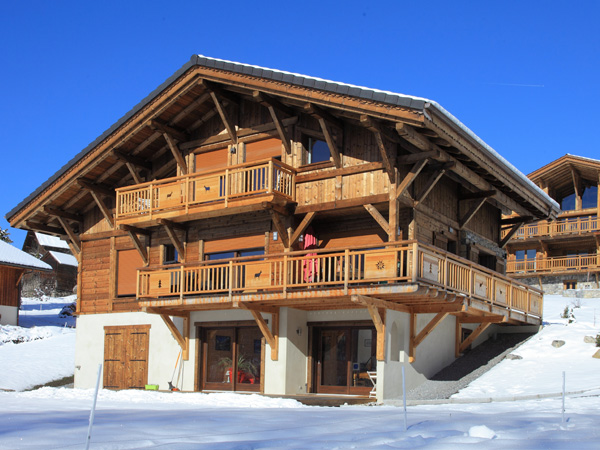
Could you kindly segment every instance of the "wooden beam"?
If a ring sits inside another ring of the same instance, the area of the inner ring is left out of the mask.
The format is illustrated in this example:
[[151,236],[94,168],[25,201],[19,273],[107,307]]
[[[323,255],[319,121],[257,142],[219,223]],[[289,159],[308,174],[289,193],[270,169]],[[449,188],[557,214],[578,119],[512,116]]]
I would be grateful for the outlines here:
[[[219,115],[228,133],[230,138],[233,145],[237,145],[238,141],[237,131],[233,122],[229,116],[221,99],[219,95],[223,90],[216,90],[214,86],[209,88],[211,97]],[[218,95],[217,91],[220,93]]]
[[272,313],[272,330],[269,329],[268,325],[262,316],[260,312],[254,309],[249,309],[249,310],[258,326],[265,339],[271,348],[271,361],[278,361],[279,325],[279,313]]
[[138,237],[135,230],[138,230],[134,227],[132,227],[125,225],[121,225],[120,228],[126,231],[131,239],[134,246],[140,255],[145,265],[148,265],[149,263],[148,253],[146,247],[142,243]]
[[488,190],[486,191],[481,191],[465,193],[460,195],[459,201],[464,201],[476,199],[489,198],[495,196],[497,192],[496,190]]
[[484,322],[479,325],[460,345],[458,351],[459,354],[462,354],[468,346],[470,346],[476,338],[480,336],[491,324],[491,322]]
[[[486,180],[459,161],[421,135],[413,128],[409,125],[399,122],[396,126],[397,133],[418,149],[424,151],[430,151],[434,150],[438,152],[440,156],[432,158],[442,162],[446,162],[453,161],[455,164],[451,171],[458,176],[482,191],[493,190],[494,186]],[[532,213],[517,202],[498,190],[494,199],[506,208],[519,214],[524,215]]]
[[[77,234],[73,230],[69,223],[63,218],[59,216],[57,219],[65,231],[71,243],[76,250],[77,254],[80,254],[81,252],[81,242]],[[77,255],[78,259],[79,259],[78,255]]]
[[474,217],[477,212],[483,205],[486,201],[488,197],[484,197],[474,202],[470,209],[467,211],[459,221],[459,226],[461,229]]
[[418,335],[415,336],[414,340],[412,340],[411,345],[415,347],[415,348],[422,343],[425,338],[450,314],[447,312],[440,312],[434,316],[428,324],[420,331]]
[[[415,203],[417,204],[423,202],[427,196],[446,172],[450,168],[445,165],[434,173],[429,179],[427,183],[421,190],[415,198]],[[446,164],[452,164],[451,162]]]
[[36,222],[30,221],[26,221],[25,223],[28,229],[39,231],[49,234],[59,236],[66,236],[65,230],[61,228],[49,226],[45,224],[41,224]]
[[343,131],[343,126],[340,121],[328,112],[310,103],[307,103],[304,108],[305,112],[317,119],[330,151],[334,164],[338,169],[342,167],[341,154],[340,148],[334,140],[331,128],[333,126]]
[[396,149],[394,148],[392,143],[387,136],[388,134],[383,131],[383,127],[373,119],[363,114],[360,118],[361,123],[369,129],[373,134],[378,148],[380,152],[385,169],[388,174],[390,180],[394,180],[395,175],[396,157]]
[[375,207],[371,204],[367,204],[363,206],[369,213],[377,222],[382,228],[385,232],[386,234],[390,235],[391,231],[390,232],[390,227],[388,222]]
[[116,158],[125,163],[128,163],[134,166],[138,167],[142,169],[151,170],[152,168],[152,163],[146,159],[133,155],[127,154],[119,150],[113,149],[112,153]]
[[291,244],[288,236],[288,232],[286,227],[279,213],[272,209],[269,210],[273,222],[285,248],[289,249]]
[[150,120],[150,127],[164,135],[167,134],[179,142],[186,142],[189,138],[187,134],[183,131],[163,123],[156,120]]
[[115,198],[115,190],[108,186],[93,183],[83,178],[78,178],[77,183],[84,189],[91,192],[94,192],[99,195],[103,195],[108,197]]
[[521,216],[517,217],[513,217],[505,219],[501,219],[500,224],[502,225],[523,224],[528,222],[533,221],[533,216]]
[[400,312],[409,313],[412,311],[411,308],[403,304],[393,302],[362,295],[356,294],[351,296],[351,301],[358,304],[365,306],[373,306],[377,308],[389,309]]
[[170,150],[174,157],[176,162],[180,169],[183,175],[188,175],[188,169],[186,161],[178,147],[176,141],[167,133],[162,133],[167,143]]
[[381,203],[389,201],[389,194],[378,194],[375,195],[359,198],[328,202],[318,204],[298,205],[295,210],[295,214],[304,214],[311,211],[326,211],[334,209],[350,208],[355,207],[362,206],[369,203],[374,204]]
[[299,239],[300,236],[306,229],[310,224],[315,216],[316,216],[317,212],[313,211],[307,213],[301,222],[293,233],[289,243],[290,246],[293,246],[295,242]]
[[164,227],[167,234],[174,246],[180,256],[181,262],[186,262],[185,247],[181,241],[176,235],[175,228],[181,228],[180,224],[176,224],[166,219],[157,219],[158,223]]
[[189,313],[183,317],[183,336],[175,325],[170,316],[164,314],[160,314],[160,318],[161,317],[175,339],[178,343],[182,350],[182,359],[187,361],[189,358]]
[[464,317],[459,318],[460,323],[487,323],[485,322],[494,323],[501,323],[507,320],[506,316],[495,314],[493,315],[475,316],[470,316],[468,315]]
[[429,160],[425,159],[414,164],[410,171],[404,178],[398,186],[396,190],[396,198],[399,199],[407,190],[425,166]]
[[253,91],[253,98],[268,109],[274,123],[276,129],[284,146],[285,150],[288,155],[292,155],[292,149],[291,142],[286,129],[279,115],[281,113],[289,115],[293,115],[293,111],[288,107],[282,104],[280,101],[269,95],[258,91]]
[[507,244],[512,237],[519,229],[523,224],[525,222],[520,222],[515,224],[507,234],[501,241],[499,244],[499,247],[502,248]]
[[397,158],[398,164],[404,165],[411,164],[427,159],[436,159],[440,157],[440,152],[436,150],[432,150],[430,151],[423,151],[406,155],[402,155]]
[[385,309],[379,309],[372,305],[367,305],[367,309],[376,329],[377,336],[376,351],[376,359],[379,361],[385,361]]
[[44,206],[42,210],[48,214],[55,217],[61,217],[72,221],[81,222],[83,219],[82,215],[70,213],[59,209],[48,206]]

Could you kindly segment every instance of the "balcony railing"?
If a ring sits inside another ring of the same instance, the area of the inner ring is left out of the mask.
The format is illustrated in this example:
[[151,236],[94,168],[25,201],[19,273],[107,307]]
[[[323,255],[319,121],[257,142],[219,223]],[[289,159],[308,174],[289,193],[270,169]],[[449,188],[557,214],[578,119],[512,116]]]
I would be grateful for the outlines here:
[[271,159],[234,166],[230,166],[225,169],[195,173],[185,176],[175,177],[116,189],[116,219],[140,216],[151,218],[166,211],[180,210],[187,211],[191,208],[221,202],[226,206],[231,201],[263,194],[277,194],[292,201],[295,197],[295,172],[293,168],[277,160]]
[[[600,224],[597,216],[584,216],[580,217],[576,217],[560,219],[551,222],[545,221],[540,221],[522,226],[511,239],[525,239],[546,236],[554,236],[578,234],[584,234],[597,231],[600,231]],[[503,230],[502,237],[506,236],[509,230]]]
[[402,241],[375,249],[360,247],[338,250],[314,250],[274,255],[269,255],[142,269],[138,271],[138,298],[181,297],[188,296],[221,295],[232,297],[239,294],[259,291],[281,293],[283,297],[287,291],[308,288],[314,289],[341,288],[346,296],[353,287],[368,285],[418,283],[504,307],[540,317],[542,309],[542,292],[457,256],[413,241]]
[[583,255],[526,259],[507,262],[507,273],[515,274],[552,273],[559,273],[573,271],[586,271],[600,268],[600,256],[595,254],[587,254]]

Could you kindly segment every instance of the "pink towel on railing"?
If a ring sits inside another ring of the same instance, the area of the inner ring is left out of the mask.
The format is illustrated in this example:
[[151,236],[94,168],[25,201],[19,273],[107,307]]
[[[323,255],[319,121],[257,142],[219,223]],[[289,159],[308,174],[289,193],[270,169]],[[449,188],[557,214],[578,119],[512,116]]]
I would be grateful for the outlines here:
[[[305,258],[303,262],[304,282],[314,282],[316,274],[319,269],[319,259],[313,258]],[[316,249],[318,241],[311,227],[309,227],[304,237],[304,249],[307,250],[312,249]],[[305,256],[309,257],[312,256],[316,256],[316,253],[309,253]]]

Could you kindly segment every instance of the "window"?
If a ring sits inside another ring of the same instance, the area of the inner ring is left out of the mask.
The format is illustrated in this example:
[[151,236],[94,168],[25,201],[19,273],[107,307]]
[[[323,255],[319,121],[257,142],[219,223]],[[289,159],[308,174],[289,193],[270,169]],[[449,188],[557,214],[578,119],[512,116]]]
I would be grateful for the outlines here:
[[576,281],[564,281],[564,289],[567,290],[571,290],[576,289],[577,283]]
[[174,245],[170,244],[167,244],[163,246],[163,264],[173,264],[178,262],[178,253]]
[[328,161],[330,160],[330,151],[328,146],[325,140],[318,138],[310,136],[305,135],[302,140],[307,152],[307,164]]

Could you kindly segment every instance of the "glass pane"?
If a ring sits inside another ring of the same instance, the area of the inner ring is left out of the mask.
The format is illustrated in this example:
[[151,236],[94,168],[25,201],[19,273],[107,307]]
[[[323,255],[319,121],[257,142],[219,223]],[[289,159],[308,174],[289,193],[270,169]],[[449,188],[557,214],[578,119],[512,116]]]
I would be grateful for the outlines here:
[[240,328],[238,332],[238,344],[237,348],[238,352],[237,361],[237,382],[243,384],[260,384],[260,379],[262,335],[258,328],[253,327],[251,328]]
[[324,161],[329,161],[330,157],[330,152],[327,143],[324,141],[319,139],[309,138],[309,163],[314,163]]
[[234,329],[207,330],[207,382],[221,383],[229,387],[233,381],[233,353]]
[[321,336],[321,353],[322,357],[321,378],[321,385],[328,386],[347,386],[347,373],[348,363],[347,346],[348,332],[345,330],[323,330]]
[[370,329],[353,329],[352,333],[353,349],[352,347],[353,377],[353,386],[373,387],[367,372],[376,370],[376,358],[375,354],[376,344],[374,341],[375,335],[374,330]]

